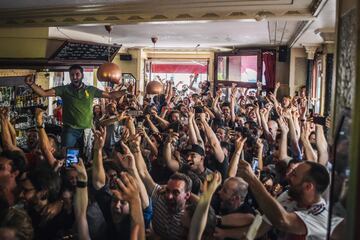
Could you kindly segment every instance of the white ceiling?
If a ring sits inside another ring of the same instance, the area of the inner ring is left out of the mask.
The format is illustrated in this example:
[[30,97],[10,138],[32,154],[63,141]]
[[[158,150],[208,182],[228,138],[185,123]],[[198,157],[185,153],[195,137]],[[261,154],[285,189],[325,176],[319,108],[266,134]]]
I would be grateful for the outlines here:
[[[33,18],[34,24],[52,24],[44,15],[54,22],[52,26],[60,26],[55,28],[50,25],[49,38],[69,39],[108,43],[108,35],[104,28],[105,20],[96,20],[94,24],[84,24],[80,17],[90,16],[109,12],[120,19],[126,19],[130,16],[141,16],[144,21],[134,22],[129,21],[112,23],[113,27],[111,43],[122,44],[126,47],[153,47],[150,38],[155,35],[159,38],[156,48],[194,48],[200,43],[200,48],[261,46],[290,44],[290,40],[296,35],[298,27],[302,21],[309,21],[312,14],[311,9],[312,4],[316,2],[326,2],[325,6],[317,17],[297,40],[294,46],[299,46],[303,43],[320,43],[324,41],[320,36],[315,34],[315,30],[321,28],[335,28],[335,10],[336,0],[224,0],[220,1],[212,0],[66,0],[0,0],[0,12],[4,15],[20,16],[24,19]],[[69,19],[61,19],[59,14],[76,18],[71,25],[78,24],[77,26],[68,26],[60,25]],[[178,22],[176,15],[186,13],[194,17],[192,21],[182,18]],[[155,22],[152,17],[166,15],[169,19]],[[239,15],[239,20],[228,18],[231,13],[240,13],[245,15]],[[217,19],[213,21],[211,13],[217,15]],[[211,17],[204,17],[203,13],[209,13]],[[19,15],[15,13],[19,10]]]
[[314,32],[318,29],[326,28],[329,29],[333,29],[335,33],[336,19],[336,0],[328,0],[328,1],[318,16],[316,20],[312,22],[306,31],[301,36],[296,42],[293,46],[298,47],[302,45],[315,44],[320,44],[324,42],[324,41],[320,36],[320,35]]
[[[282,44],[286,44],[289,39],[295,30],[297,25],[297,21],[262,21],[258,22],[254,21],[224,20],[226,21],[204,21],[181,23],[168,22],[156,23],[147,23],[127,25],[120,25],[114,26],[111,35],[111,43],[123,44],[126,47],[153,47],[151,40],[151,36],[157,36],[159,39],[155,47],[164,48],[174,47],[195,48],[199,43],[201,48],[221,47],[244,46],[259,46],[270,45],[274,43],[275,35],[275,25],[276,27],[276,43],[279,44],[282,37]],[[80,40],[108,42],[108,34],[103,26],[79,26],[77,27],[52,28],[50,36],[57,38],[71,38]],[[270,44],[269,36],[272,39]]]

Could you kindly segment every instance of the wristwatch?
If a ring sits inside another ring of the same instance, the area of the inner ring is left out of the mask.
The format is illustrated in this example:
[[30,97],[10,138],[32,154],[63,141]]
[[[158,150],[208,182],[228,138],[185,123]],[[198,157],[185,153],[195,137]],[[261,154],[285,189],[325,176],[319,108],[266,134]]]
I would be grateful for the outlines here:
[[216,226],[221,226],[222,224],[222,217],[218,215],[216,215]]
[[40,125],[35,126],[37,127],[37,129],[45,128],[45,123],[44,122]]

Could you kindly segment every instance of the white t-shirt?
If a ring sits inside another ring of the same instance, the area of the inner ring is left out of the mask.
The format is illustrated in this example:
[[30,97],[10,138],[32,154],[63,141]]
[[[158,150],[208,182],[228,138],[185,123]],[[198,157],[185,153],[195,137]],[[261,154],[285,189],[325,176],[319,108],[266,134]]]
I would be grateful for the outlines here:
[[[328,207],[324,199],[322,197],[319,202],[314,204],[309,208],[303,209],[298,207],[296,201],[292,200],[289,196],[287,191],[278,196],[277,201],[289,212],[294,212],[304,223],[307,229],[307,235],[296,235],[287,233],[281,234],[278,239],[301,240],[299,239],[314,240],[321,240],[326,239],[327,234],[328,216]],[[272,225],[268,219],[264,215],[262,219],[268,223],[268,224]]]

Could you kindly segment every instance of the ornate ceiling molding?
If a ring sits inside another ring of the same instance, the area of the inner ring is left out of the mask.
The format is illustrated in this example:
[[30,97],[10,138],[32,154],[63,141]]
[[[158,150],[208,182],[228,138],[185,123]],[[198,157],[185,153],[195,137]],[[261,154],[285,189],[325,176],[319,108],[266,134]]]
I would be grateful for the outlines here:
[[335,41],[336,36],[335,33],[335,28],[320,28],[315,30],[315,34],[319,34],[322,38],[324,41],[324,43],[334,43]]
[[62,6],[51,8],[25,9],[0,9],[0,27],[38,27],[61,26],[79,25],[96,24],[131,24],[143,22],[172,21],[223,20],[240,19],[247,20],[251,20],[276,19],[282,20],[287,18],[298,19],[308,18],[312,16],[310,9],[306,8],[297,9],[294,5],[294,0],[278,0],[248,1],[244,0],[232,1],[231,0],[221,1],[208,0],[206,1],[195,1],[185,0],[183,1],[164,1],[155,3],[151,2],[124,3],[110,4],[98,4],[68,7],[70,6]]
[[[299,23],[297,29],[294,33],[292,37],[288,42],[288,45],[291,47],[295,44],[300,37],[311,25],[314,21],[315,20],[311,20],[307,21],[303,21]],[[317,17],[321,11],[323,7],[324,7],[328,0],[313,0],[310,6],[310,10],[311,14],[313,17]]]

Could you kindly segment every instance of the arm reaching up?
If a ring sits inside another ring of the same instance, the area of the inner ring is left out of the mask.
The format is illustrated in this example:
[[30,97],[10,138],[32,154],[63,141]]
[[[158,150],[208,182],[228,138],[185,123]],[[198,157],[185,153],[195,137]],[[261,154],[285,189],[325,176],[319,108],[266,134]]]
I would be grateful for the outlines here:
[[11,136],[11,131],[10,126],[11,124],[9,120],[8,119],[8,112],[5,108],[1,108],[3,109],[0,109],[0,116],[1,134],[1,138],[3,146],[3,147],[5,150],[16,151],[22,151],[21,149],[16,146],[16,144],[14,144],[12,134]]
[[301,139],[304,149],[305,156],[306,160],[311,161],[317,162],[317,156],[309,141],[309,137],[311,133],[310,123],[307,122],[302,128],[301,135]]
[[75,168],[78,173],[78,181],[74,199],[74,208],[78,238],[81,240],[89,240],[90,238],[88,224],[86,216],[86,212],[88,205],[88,196],[87,183],[88,179],[87,176],[86,169],[82,160],[80,159],[78,164],[72,166]]
[[283,118],[284,117],[279,117],[278,121],[279,127],[281,131],[281,135],[279,145],[279,160],[284,160],[286,161],[290,159],[290,158],[287,153],[287,144],[289,128],[288,128],[287,124]]
[[132,230],[136,227],[140,229],[137,232],[137,239],[141,240],[145,240],[145,229],[143,215],[139,193],[139,188],[135,180],[132,176],[125,172],[123,172],[120,178],[116,180],[120,191],[115,193],[119,199],[129,202],[130,207],[131,225]]
[[34,92],[42,97],[56,96],[55,95],[55,91],[54,89],[50,89],[46,90],[43,89],[39,86],[35,84],[35,75],[29,75],[25,77],[25,84],[27,84]]
[[[189,231],[188,240],[200,240],[205,229],[209,211],[211,199],[217,188],[221,183],[221,175],[219,172],[215,172],[207,177],[204,183],[204,190],[196,207],[195,212],[191,220],[190,230]],[[209,182],[207,181],[208,177],[211,179]]]
[[52,152],[51,145],[50,147],[49,139],[45,130],[43,126],[44,122],[43,121],[43,112],[41,109],[37,108],[36,107],[35,113],[35,117],[37,126],[39,133],[39,138],[40,146],[41,150],[48,162],[51,167],[55,167],[55,165],[57,161]]
[[232,158],[229,167],[228,173],[228,177],[235,177],[238,169],[238,164],[240,159],[241,153],[243,149],[245,143],[247,139],[248,138],[239,137],[235,142],[235,150],[232,156]]
[[179,137],[177,133],[173,132],[172,134],[171,132],[165,142],[163,152],[163,157],[167,167],[173,172],[175,172],[179,170],[180,166],[179,162],[175,159],[173,153],[172,148],[172,144],[177,141]]
[[206,136],[210,143],[210,145],[214,152],[214,154],[218,162],[222,163],[224,161],[225,157],[225,155],[221,147],[220,142],[216,135],[206,120],[206,114],[201,112],[200,117],[201,122],[204,126]]
[[128,146],[121,142],[121,145],[125,153],[124,155],[123,155],[118,152],[115,153],[115,158],[135,179],[139,188],[140,196],[143,209],[147,208],[149,205],[149,197],[148,197],[146,189],[139,175],[138,171],[136,167],[135,158],[134,156],[128,147]]
[[316,144],[318,152],[318,163],[323,164],[325,167],[329,159],[328,144],[325,137],[323,126],[321,125],[316,124]]
[[93,162],[92,167],[92,179],[93,185],[96,190],[98,190],[104,186],[106,182],[106,177],[104,168],[103,163],[102,150],[104,146],[105,142],[106,134],[106,129],[101,127],[100,128],[100,129],[95,131],[94,152]]

